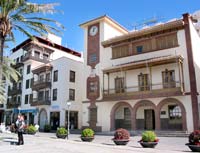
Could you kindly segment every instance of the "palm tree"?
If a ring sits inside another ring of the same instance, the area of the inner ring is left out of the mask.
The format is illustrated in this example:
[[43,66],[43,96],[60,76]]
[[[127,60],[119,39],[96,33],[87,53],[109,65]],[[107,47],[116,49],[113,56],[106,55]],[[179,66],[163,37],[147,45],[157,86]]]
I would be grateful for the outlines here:
[[43,35],[47,33],[58,33],[61,31],[56,28],[50,25],[53,23],[58,27],[63,29],[64,28],[61,24],[54,20],[48,18],[44,18],[39,14],[43,13],[48,14],[52,14],[58,11],[53,8],[57,5],[59,5],[57,3],[53,3],[43,4],[32,3],[27,0],[0,0],[0,60],[2,63],[3,59],[3,51],[6,39],[10,39],[15,40],[14,33],[12,31],[17,30],[29,37],[34,38],[30,32],[31,31],[41,35]]
[[[59,28],[64,30],[64,28],[61,24],[54,20],[48,18],[44,18],[39,14],[43,13],[48,14],[52,14],[57,12],[59,12],[53,8],[57,5],[59,5],[57,3],[53,3],[43,4],[32,3],[27,0],[0,0],[0,97],[1,95],[0,100],[1,103],[1,98],[4,90],[2,90],[4,86],[2,80],[2,73],[4,76],[6,75],[5,70],[11,69],[10,68],[4,60],[5,58],[3,57],[4,53],[5,43],[8,40],[15,40],[14,31],[15,30],[19,31],[32,39],[36,38],[32,36],[31,32],[33,32],[40,35],[45,35],[46,33],[50,33],[54,34],[56,33],[60,33],[60,32]],[[12,72],[15,77],[14,71],[15,70],[8,72]],[[56,25],[56,29],[52,24],[52,23]],[[5,78],[9,80],[9,77]]]
[[[8,58],[4,57],[4,59],[2,65],[2,75],[4,78],[5,79],[1,79],[0,82],[0,103],[1,105],[4,101],[5,103],[5,89],[6,83],[10,84],[12,82],[9,80],[12,80],[16,82],[17,82],[20,75],[18,71],[17,71],[11,66],[10,65],[10,64],[14,64],[14,62]],[[7,79],[7,83],[6,81]]]

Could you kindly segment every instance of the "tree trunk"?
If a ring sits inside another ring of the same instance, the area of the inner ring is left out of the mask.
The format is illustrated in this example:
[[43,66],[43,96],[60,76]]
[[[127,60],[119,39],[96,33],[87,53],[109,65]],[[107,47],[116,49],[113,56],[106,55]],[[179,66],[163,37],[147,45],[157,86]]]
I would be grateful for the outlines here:
[[[3,73],[3,68],[2,70],[3,66],[3,56],[4,48],[5,38],[6,37],[2,36],[0,38],[0,84],[2,84],[3,79],[2,81],[3,75],[2,76]],[[0,101],[0,104],[4,103],[2,102],[4,101]]]

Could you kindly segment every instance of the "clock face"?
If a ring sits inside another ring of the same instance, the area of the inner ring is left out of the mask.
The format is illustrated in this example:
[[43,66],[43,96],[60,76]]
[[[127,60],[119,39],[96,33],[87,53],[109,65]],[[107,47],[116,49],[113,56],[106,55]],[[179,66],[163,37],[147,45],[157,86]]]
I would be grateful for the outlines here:
[[89,34],[92,36],[96,35],[98,31],[98,27],[96,26],[92,26],[89,31]]

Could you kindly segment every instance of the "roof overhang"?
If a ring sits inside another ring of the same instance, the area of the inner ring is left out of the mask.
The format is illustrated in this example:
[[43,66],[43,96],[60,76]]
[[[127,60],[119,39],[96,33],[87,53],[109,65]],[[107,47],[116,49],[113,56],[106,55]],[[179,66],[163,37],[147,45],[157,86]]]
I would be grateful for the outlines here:
[[113,73],[122,71],[126,71],[136,69],[142,68],[155,66],[167,64],[174,63],[183,62],[183,57],[181,56],[162,56],[160,57],[156,57],[143,60],[140,60],[127,63],[114,66],[113,66],[109,68],[104,69],[103,71],[104,75],[106,73]]
[[173,29],[183,29],[184,27],[184,23],[182,19],[180,19],[178,20],[173,21],[166,23],[165,23],[158,25],[147,28],[137,31],[130,32],[127,34],[110,39],[102,42],[102,44],[104,47],[108,47],[114,44],[119,43],[126,41],[129,41],[134,38],[140,38],[144,36],[147,36],[153,34],[158,33],[162,31],[169,31]]

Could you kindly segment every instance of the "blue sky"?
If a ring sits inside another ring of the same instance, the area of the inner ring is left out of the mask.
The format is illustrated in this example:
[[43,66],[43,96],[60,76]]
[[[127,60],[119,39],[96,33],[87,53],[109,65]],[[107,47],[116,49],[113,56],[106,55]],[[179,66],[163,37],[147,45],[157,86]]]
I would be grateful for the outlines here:
[[[139,24],[143,21],[156,16],[162,22],[166,21],[173,18],[181,18],[182,14],[187,12],[192,13],[196,11],[196,10],[200,10],[200,0],[122,0],[124,1],[116,0],[100,0],[98,1],[92,0],[36,0],[31,0],[31,2],[46,3],[52,3],[57,2],[61,4],[55,8],[58,10],[62,10],[64,14],[57,14],[45,16],[46,17],[50,17],[57,20],[64,25],[66,29],[62,35],[62,45],[70,48],[80,52],[84,50],[83,30],[78,25],[82,23],[92,19],[106,14],[112,18],[120,24],[129,30],[133,29],[135,24]],[[24,35],[16,33],[17,42],[10,48],[12,48],[26,39]]]

